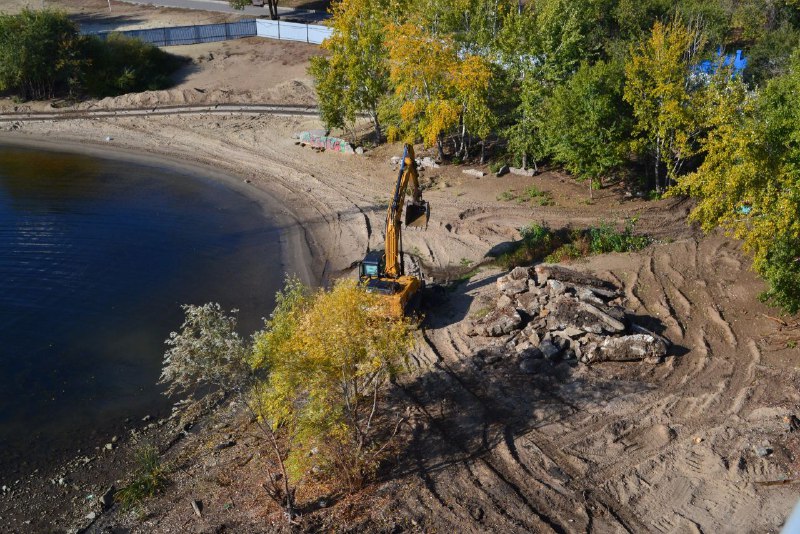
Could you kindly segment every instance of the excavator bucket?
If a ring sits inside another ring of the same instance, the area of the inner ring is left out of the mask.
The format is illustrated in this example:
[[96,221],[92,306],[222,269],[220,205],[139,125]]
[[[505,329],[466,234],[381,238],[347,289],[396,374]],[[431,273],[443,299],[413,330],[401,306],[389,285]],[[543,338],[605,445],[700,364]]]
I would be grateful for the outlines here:
[[418,203],[409,202],[406,207],[405,216],[405,225],[408,227],[427,227],[430,214],[430,210],[428,202],[423,201]]

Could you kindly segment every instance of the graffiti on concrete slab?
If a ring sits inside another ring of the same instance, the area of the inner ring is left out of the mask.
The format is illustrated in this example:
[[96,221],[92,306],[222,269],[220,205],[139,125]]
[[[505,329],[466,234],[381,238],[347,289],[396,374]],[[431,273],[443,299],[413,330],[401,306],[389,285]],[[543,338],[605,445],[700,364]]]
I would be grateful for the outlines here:
[[348,142],[340,138],[327,136],[324,131],[303,131],[297,136],[301,143],[314,147],[341,153],[346,154],[354,154],[354,149]]

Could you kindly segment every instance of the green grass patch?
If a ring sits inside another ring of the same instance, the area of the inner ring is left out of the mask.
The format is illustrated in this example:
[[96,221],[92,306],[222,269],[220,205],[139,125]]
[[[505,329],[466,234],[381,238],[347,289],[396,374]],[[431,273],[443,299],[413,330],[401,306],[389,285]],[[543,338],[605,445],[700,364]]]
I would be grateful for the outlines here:
[[151,445],[146,445],[136,451],[136,458],[137,468],[131,483],[116,493],[115,499],[123,509],[127,510],[134,507],[146,499],[153,497],[161,492],[166,486],[168,482],[167,472],[161,461],[157,448]]
[[569,231],[565,229],[554,231],[542,224],[532,224],[520,230],[522,239],[515,244],[514,248],[498,257],[494,262],[503,269],[507,269],[543,260],[550,263],[567,263],[590,255],[612,252],[628,252],[641,250],[653,241],[647,236],[634,234],[635,219],[628,219],[623,231],[618,231],[610,223],[602,222],[597,226]]

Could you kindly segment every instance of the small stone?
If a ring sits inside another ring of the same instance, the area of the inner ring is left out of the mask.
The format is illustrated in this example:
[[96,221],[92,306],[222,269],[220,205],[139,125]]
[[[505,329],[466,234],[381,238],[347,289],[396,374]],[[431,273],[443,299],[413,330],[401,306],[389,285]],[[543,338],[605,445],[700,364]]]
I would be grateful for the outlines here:
[[191,505],[195,514],[196,515],[201,518],[202,518],[202,508],[203,506],[201,501],[197,500],[191,500]]
[[547,285],[550,291],[550,296],[555,297],[564,294],[566,291],[566,285],[560,281],[553,279],[547,280]]
[[534,316],[539,313],[541,306],[537,296],[529,292],[525,292],[516,296],[516,302],[517,308],[525,312],[530,316]]
[[111,440],[112,443],[116,444],[119,440],[118,436],[113,436]]
[[90,521],[94,521],[96,519],[97,515],[95,512],[91,512],[85,516],[86,519]]
[[152,416],[151,415],[147,415],[142,418],[142,422],[147,422],[151,420],[152,418]]
[[800,420],[794,415],[790,415],[783,418],[784,427],[787,432],[794,432],[800,429]]
[[113,450],[114,446],[114,444],[112,443],[106,443],[104,447],[105,450]]
[[108,510],[113,506],[114,502],[115,487],[112,485],[104,492],[99,501],[104,510]]
[[557,346],[553,341],[547,340],[543,340],[539,346],[539,350],[543,353],[544,358],[548,359],[552,359],[556,357],[560,353],[562,349]]
[[537,365],[534,359],[527,358],[520,361],[519,367],[522,372],[526,374],[535,374],[537,369]]
[[235,446],[236,442],[233,440],[229,440],[218,444],[213,448],[217,451],[218,451]]
[[486,173],[476,169],[466,169],[461,171],[463,172],[461,173],[465,174],[479,178],[484,177]]
[[355,148],[355,153],[358,155],[363,155],[364,153],[364,148],[359,146]]
[[105,139],[106,142],[110,142],[113,141],[113,137],[109,136],[106,136]]
[[754,450],[755,454],[759,457],[765,457],[769,455],[773,452],[772,448],[771,448],[767,446],[754,446]]
[[506,295],[511,296],[527,291],[527,280],[516,280],[510,277],[510,274],[505,276],[502,276],[497,279],[496,283],[499,290]]
[[693,440],[695,444],[699,444],[703,442],[705,440],[701,437],[699,436],[695,436]]
[[527,281],[529,278],[529,271],[526,267],[518,266],[511,270],[508,275],[511,279],[516,280],[523,280]]
[[390,159],[391,164],[394,165],[399,165],[401,160],[401,157],[397,156],[392,156]]

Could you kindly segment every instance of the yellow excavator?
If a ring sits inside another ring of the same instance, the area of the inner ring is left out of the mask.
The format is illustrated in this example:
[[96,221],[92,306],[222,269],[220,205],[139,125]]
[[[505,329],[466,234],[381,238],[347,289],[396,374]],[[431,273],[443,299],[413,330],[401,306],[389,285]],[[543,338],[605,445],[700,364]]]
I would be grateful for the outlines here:
[[[369,251],[360,265],[359,274],[360,282],[368,291],[383,294],[388,300],[389,314],[400,317],[412,311],[418,303],[424,282],[412,275],[406,275],[404,271],[401,226],[402,213],[405,206],[405,225],[409,227],[427,227],[430,214],[429,204],[423,201],[413,147],[406,144],[393,196],[387,211],[385,239],[385,250]],[[412,188],[412,200],[404,206],[406,191],[410,184]]]

